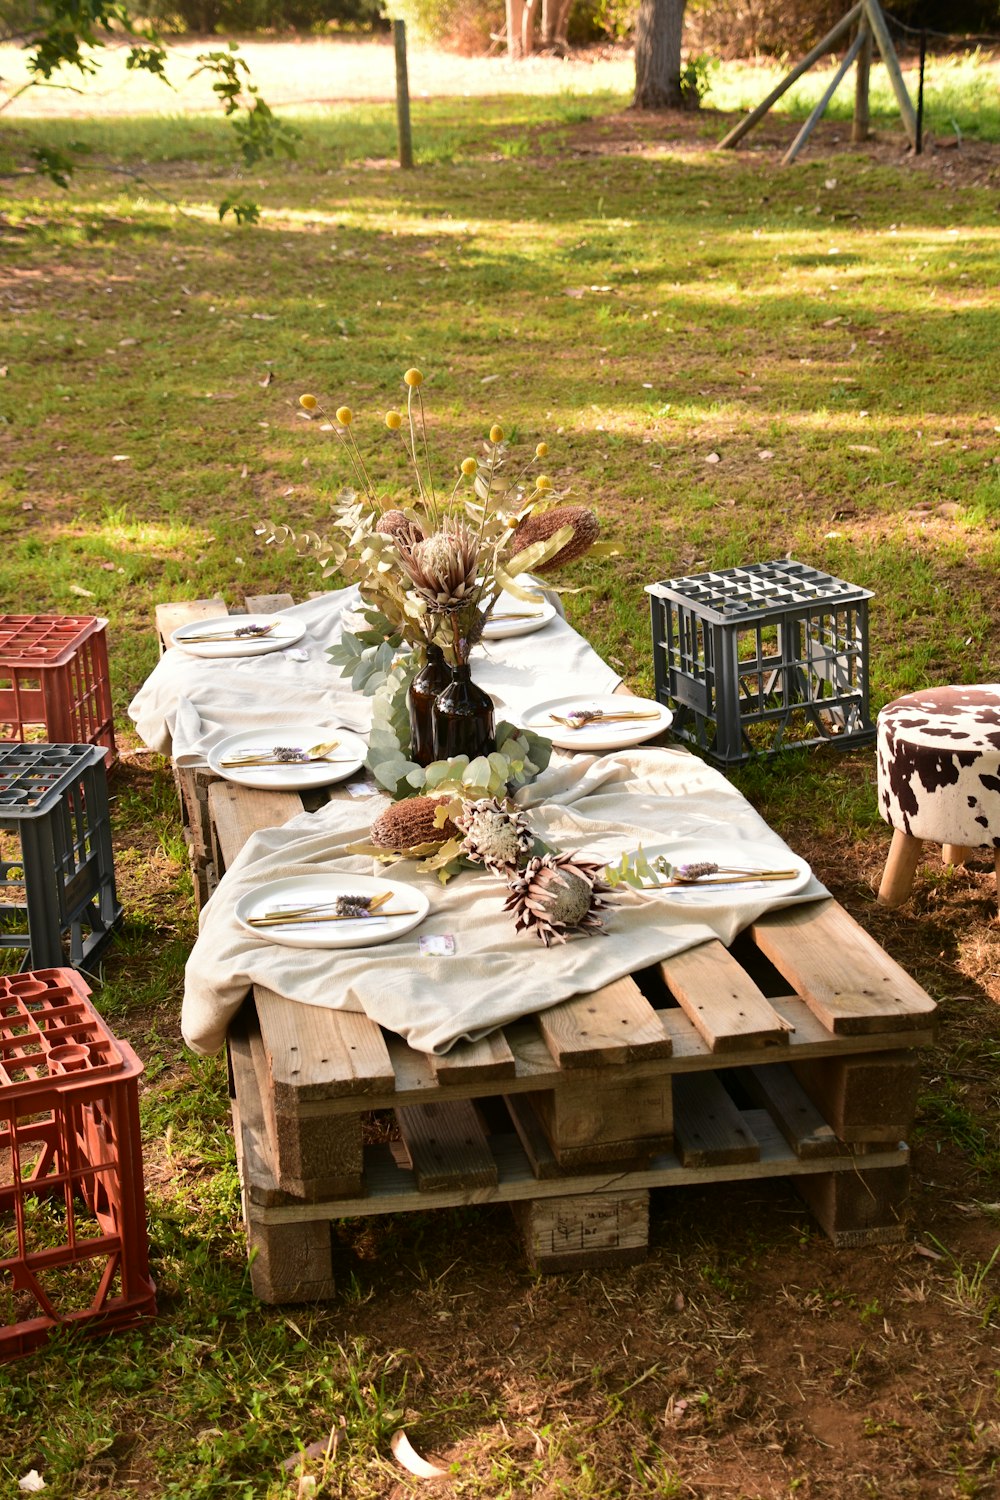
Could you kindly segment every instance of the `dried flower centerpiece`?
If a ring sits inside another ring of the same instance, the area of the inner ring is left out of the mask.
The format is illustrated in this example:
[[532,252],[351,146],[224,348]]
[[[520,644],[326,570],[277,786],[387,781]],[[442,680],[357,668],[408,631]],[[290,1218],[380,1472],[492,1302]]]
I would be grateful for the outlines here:
[[369,841],[348,846],[349,853],[366,853],[387,864],[402,859],[418,859],[422,870],[435,871],[443,884],[460,870],[479,867],[500,878],[507,887],[503,910],[513,915],[515,931],[535,936],[546,946],[565,942],[568,936],[604,932],[603,912],[614,895],[603,864],[579,851],[556,851],[535,835],[523,811],[494,797],[474,799],[422,796],[394,803],[372,823]]
[[333,505],[332,535],[295,534],[286,526],[260,522],[255,530],[269,542],[293,542],[300,551],[318,551],[326,577],[335,573],[359,587],[364,626],[345,636],[328,654],[356,688],[375,698],[368,764],[379,784],[397,798],[440,789],[482,796],[511,790],[543,769],[551,748],[546,740],[508,724],[493,725],[493,702],[471,679],[470,656],[503,593],[532,605],[544,598],[536,587],[522,583],[522,575],[553,570],[584,555],[615,550],[596,543],[600,524],[589,508],[566,504],[547,475],[537,472],[549,449],[540,442],[527,462],[516,466],[500,425],[492,426],[480,457],[464,457],[445,491],[435,484],[419,369],[405,372],[406,411],[387,411],[384,428],[401,446],[413,489],[404,502],[376,487],[355,435],[354,413],[343,405],[331,417],[313,394],[300,397],[301,413],[338,441],[355,481]]

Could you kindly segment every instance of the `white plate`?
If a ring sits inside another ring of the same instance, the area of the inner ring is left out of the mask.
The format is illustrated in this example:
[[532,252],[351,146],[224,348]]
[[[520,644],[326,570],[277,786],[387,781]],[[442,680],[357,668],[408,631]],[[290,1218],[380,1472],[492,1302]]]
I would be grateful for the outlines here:
[[[267,883],[244,895],[235,906],[235,917],[255,935],[274,943],[297,948],[341,949],[373,946],[389,942],[412,930],[426,917],[431,903],[421,890],[404,882],[348,873],[340,874],[318,872],[314,875],[293,876]],[[331,903],[339,896],[351,894],[377,895],[385,891],[391,892],[390,907],[410,911],[412,915],[396,918],[363,918],[339,922],[322,922],[261,928],[250,926],[247,919],[286,907],[299,907],[324,902]]]
[[685,906],[730,905],[743,901],[758,902],[764,894],[767,899],[781,899],[800,891],[809,883],[812,873],[808,864],[790,851],[782,851],[769,844],[745,843],[737,839],[679,840],[642,848],[648,861],[662,855],[674,866],[710,862],[725,868],[747,868],[757,870],[795,870],[787,880],[745,880],[705,886],[697,882],[661,889],[656,893],[659,897],[682,902]]
[[[279,616],[259,614],[247,614],[194,621],[174,631],[171,637],[171,644],[194,656],[211,659],[227,657],[257,656],[284,649],[298,642],[306,632],[304,623]],[[221,636],[230,636],[242,626],[273,624],[274,630],[265,638],[222,639],[217,642],[188,640],[187,638],[215,633]]]
[[[361,738],[348,730],[314,725],[286,727],[281,725],[269,731],[248,731],[229,737],[214,747],[208,754],[208,765],[220,776],[247,787],[277,790],[299,790],[328,785],[346,779],[361,767],[367,754],[367,746]],[[235,758],[241,753],[254,750],[266,755],[278,745],[306,749],[333,741],[339,741],[328,760],[242,768],[222,765],[223,761]]]
[[[540,599],[534,602],[523,601],[504,591],[498,599],[493,613],[483,631],[483,639],[497,639],[533,633],[545,627],[556,615],[557,611],[548,599]],[[540,593],[540,585],[529,575],[521,575],[516,578],[517,583],[527,589]],[[528,618],[503,618],[504,614],[517,615],[529,614]]]
[[[617,694],[590,696],[580,694],[536,703],[519,715],[522,725],[546,737],[557,747],[581,751],[611,750],[638,744],[660,734],[671,725],[673,717],[672,711],[653,701]],[[565,717],[569,710],[599,709],[608,713],[633,712],[656,712],[655,718],[604,723],[599,721],[575,730],[553,721],[551,715],[555,713]]]

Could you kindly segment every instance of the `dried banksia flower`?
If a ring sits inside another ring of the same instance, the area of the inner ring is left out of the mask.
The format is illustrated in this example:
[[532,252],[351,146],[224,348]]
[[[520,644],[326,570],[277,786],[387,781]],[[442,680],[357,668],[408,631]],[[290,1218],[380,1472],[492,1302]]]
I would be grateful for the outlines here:
[[515,914],[515,930],[535,933],[545,946],[566,940],[566,934],[571,931],[590,932],[603,930],[603,920],[600,913],[608,903],[602,898],[612,889],[600,877],[605,864],[572,852],[538,856],[530,860],[524,871],[510,873],[508,877],[509,895],[503,908]]
[[425,539],[425,534],[419,524],[410,519],[399,509],[390,509],[379,518],[375,528],[377,533],[391,537],[398,547],[409,549]]
[[416,543],[401,559],[415,591],[434,611],[445,613],[465,607],[476,594],[479,556],[479,545],[475,534],[462,521],[448,523],[445,528]]
[[495,798],[486,798],[466,803],[455,821],[463,834],[462,852],[471,860],[498,874],[505,874],[518,868],[529,856],[534,843],[534,837],[523,814],[509,811]]
[[547,540],[563,527],[569,525],[573,527],[574,534],[555,556],[544,563],[536,565],[534,571],[543,573],[577,559],[585,554],[597,539],[599,532],[599,522],[594,512],[584,506],[561,506],[540,514],[532,513],[523,520],[514,532],[511,544],[514,556],[533,544]]
[[449,799],[427,796],[420,796],[400,801],[392,805],[371,824],[370,835],[372,843],[388,850],[404,851],[426,843],[443,843],[460,832],[448,818],[441,827],[435,825],[435,814],[438,807]]

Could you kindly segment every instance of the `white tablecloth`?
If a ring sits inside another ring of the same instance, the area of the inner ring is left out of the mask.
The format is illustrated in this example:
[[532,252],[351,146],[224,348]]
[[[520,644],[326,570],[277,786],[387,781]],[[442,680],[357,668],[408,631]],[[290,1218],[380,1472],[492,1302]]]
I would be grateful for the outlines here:
[[[252,657],[204,659],[173,648],[167,650],[128,708],[139,734],[150,748],[173,756],[178,765],[204,765],[210,749],[227,736],[245,731],[275,732],[278,727],[295,723],[347,728],[366,735],[371,724],[371,700],[354,691],[327,658],[327,649],[339,640],[344,626],[360,602],[356,588],[329,593],[281,612],[282,617],[303,622],[307,633],[293,648]],[[481,643],[473,655],[474,680],[496,698],[499,716],[515,722],[519,711],[545,699],[574,693],[597,695],[612,692],[621,679],[564,619],[557,617],[538,633]]]
[[[343,799],[251,837],[202,913],[200,933],[187,967],[182,1029],[191,1049],[205,1054],[222,1047],[228,1024],[254,982],[304,1004],[364,1013],[420,1050],[443,1053],[459,1039],[477,1039],[506,1022],[544,1009],[575,993],[591,990],[713,937],[726,943],[766,910],[826,894],[815,878],[793,897],[775,901],[772,890],[717,887],[711,904],[693,908],[683,895],[667,890],[641,896],[629,891],[607,917],[607,936],[574,936],[565,945],[544,949],[535,936],[515,934],[511,916],[501,911],[506,888],[497,877],[481,872],[462,873],[443,888],[433,874],[419,874],[413,861],[392,866],[392,875],[421,887],[431,900],[430,916],[415,931],[385,946],[331,952],[282,947],[235,921],[235,902],[267,880],[326,871],[373,873],[372,859],[343,853],[346,845],[365,838],[371,820],[386,804],[382,798],[360,802]],[[744,844],[769,844],[781,860],[788,849],[722,774],[684,750],[640,748],[611,755],[562,758],[518,796],[536,832],[552,845],[613,862],[625,851],[667,844],[675,861],[684,859],[684,843],[722,835],[735,862]],[[437,957],[419,953],[420,936],[451,933],[455,940],[455,956]]]

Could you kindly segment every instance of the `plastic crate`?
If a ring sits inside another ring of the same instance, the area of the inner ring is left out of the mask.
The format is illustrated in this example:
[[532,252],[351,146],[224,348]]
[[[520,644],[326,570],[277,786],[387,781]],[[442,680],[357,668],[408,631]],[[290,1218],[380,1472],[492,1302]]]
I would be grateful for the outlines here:
[[130,1047],[112,1035],[88,999],[89,988],[72,969],[53,969],[0,978],[0,1362],[37,1349],[56,1328],[76,1327],[95,1334],[155,1314],[155,1286],[149,1274],[137,1083],[143,1067]]
[[112,760],[116,753],[106,637],[107,620],[101,618],[4,614],[0,616],[0,741],[43,740],[52,743],[100,744]]
[[673,732],[701,749],[716,764],[727,768],[786,749],[820,745],[853,745],[873,741],[876,732],[869,713],[868,622],[870,592],[814,568],[788,559],[673,579],[649,585],[656,697],[675,711]]
[[57,968],[66,962],[81,967],[107,938],[123,912],[116,895],[104,750],[92,745],[0,744],[0,947],[24,950],[23,968]]

